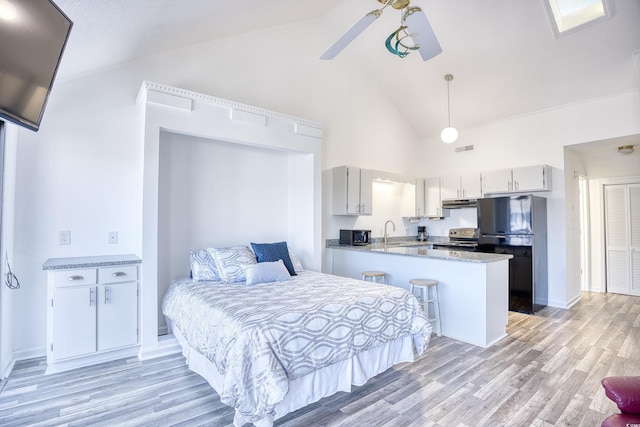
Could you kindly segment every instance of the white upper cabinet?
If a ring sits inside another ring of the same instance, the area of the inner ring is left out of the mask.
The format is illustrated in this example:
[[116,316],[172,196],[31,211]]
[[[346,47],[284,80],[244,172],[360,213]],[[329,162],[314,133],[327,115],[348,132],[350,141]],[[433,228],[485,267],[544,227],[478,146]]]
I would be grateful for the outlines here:
[[402,217],[422,217],[426,216],[425,187],[425,179],[416,179],[414,183],[402,183]]
[[522,192],[545,191],[550,190],[551,171],[549,166],[545,165],[532,166],[487,172],[482,173],[482,188],[484,194]]
[[441,183],[441,179],[438,177],[434,177],[425,179],[425,187],[426,209],[426,216],[433,218],[439,218],[444,216],[442,205]]
[[474,174],[458,175],[447,175],[441,177],[441,190],[442,200],[471,199],[482,197],[481,177],[479,173]]
[[371,215],[372,211],[372,175],[370,170],[347,166],[341,166],[333,169],[333,197],[332,210],[334,215]]

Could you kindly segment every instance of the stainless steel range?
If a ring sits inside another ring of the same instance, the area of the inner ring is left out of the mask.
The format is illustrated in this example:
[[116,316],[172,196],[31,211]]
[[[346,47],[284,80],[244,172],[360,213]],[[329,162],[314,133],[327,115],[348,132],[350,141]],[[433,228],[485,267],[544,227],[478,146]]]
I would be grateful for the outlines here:
[[476,251],[478,244],[478,229],[474,228],[455,228],[449,230],[449,242],[441,242],[433,243],[433,249],[466,251]]

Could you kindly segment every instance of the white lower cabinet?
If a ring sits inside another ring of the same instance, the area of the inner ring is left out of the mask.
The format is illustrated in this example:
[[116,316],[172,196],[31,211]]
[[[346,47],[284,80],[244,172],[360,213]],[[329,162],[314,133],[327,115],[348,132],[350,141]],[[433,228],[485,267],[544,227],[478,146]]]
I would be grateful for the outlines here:
[[[138,301],[139,275],[138,268],[139,258],[132,256],[135,264],[112,264],[118,262],[122,263],[122,257],[90,257],[48,260],[43,267],[48,270],[47,360],[48,366],[47,373],[55,372],[135,354],[138,347]],[[92,262],[98,263],[97,267],[85,268]],[[107,259],[99,264],[98,259]]]

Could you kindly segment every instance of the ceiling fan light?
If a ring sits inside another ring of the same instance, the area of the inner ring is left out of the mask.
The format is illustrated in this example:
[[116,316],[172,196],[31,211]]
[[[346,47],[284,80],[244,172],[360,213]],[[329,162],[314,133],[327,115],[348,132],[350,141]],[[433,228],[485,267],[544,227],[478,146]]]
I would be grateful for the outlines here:
[[453,127],[446,127],[441,133],[441,138],[443,142],[448,143],[452,143],[456,141],[458,137],[458,130]]

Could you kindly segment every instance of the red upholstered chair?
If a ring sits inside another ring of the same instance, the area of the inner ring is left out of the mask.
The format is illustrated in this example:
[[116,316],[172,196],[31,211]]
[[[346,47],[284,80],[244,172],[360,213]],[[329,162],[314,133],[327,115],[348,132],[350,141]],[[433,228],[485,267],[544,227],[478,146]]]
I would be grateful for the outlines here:
[[621,413],[612,415],[604,420],[601,427],[640,427],[640,376],[617,376],[615,377],[606,377],[601,382],[607,397],[616,403]]

